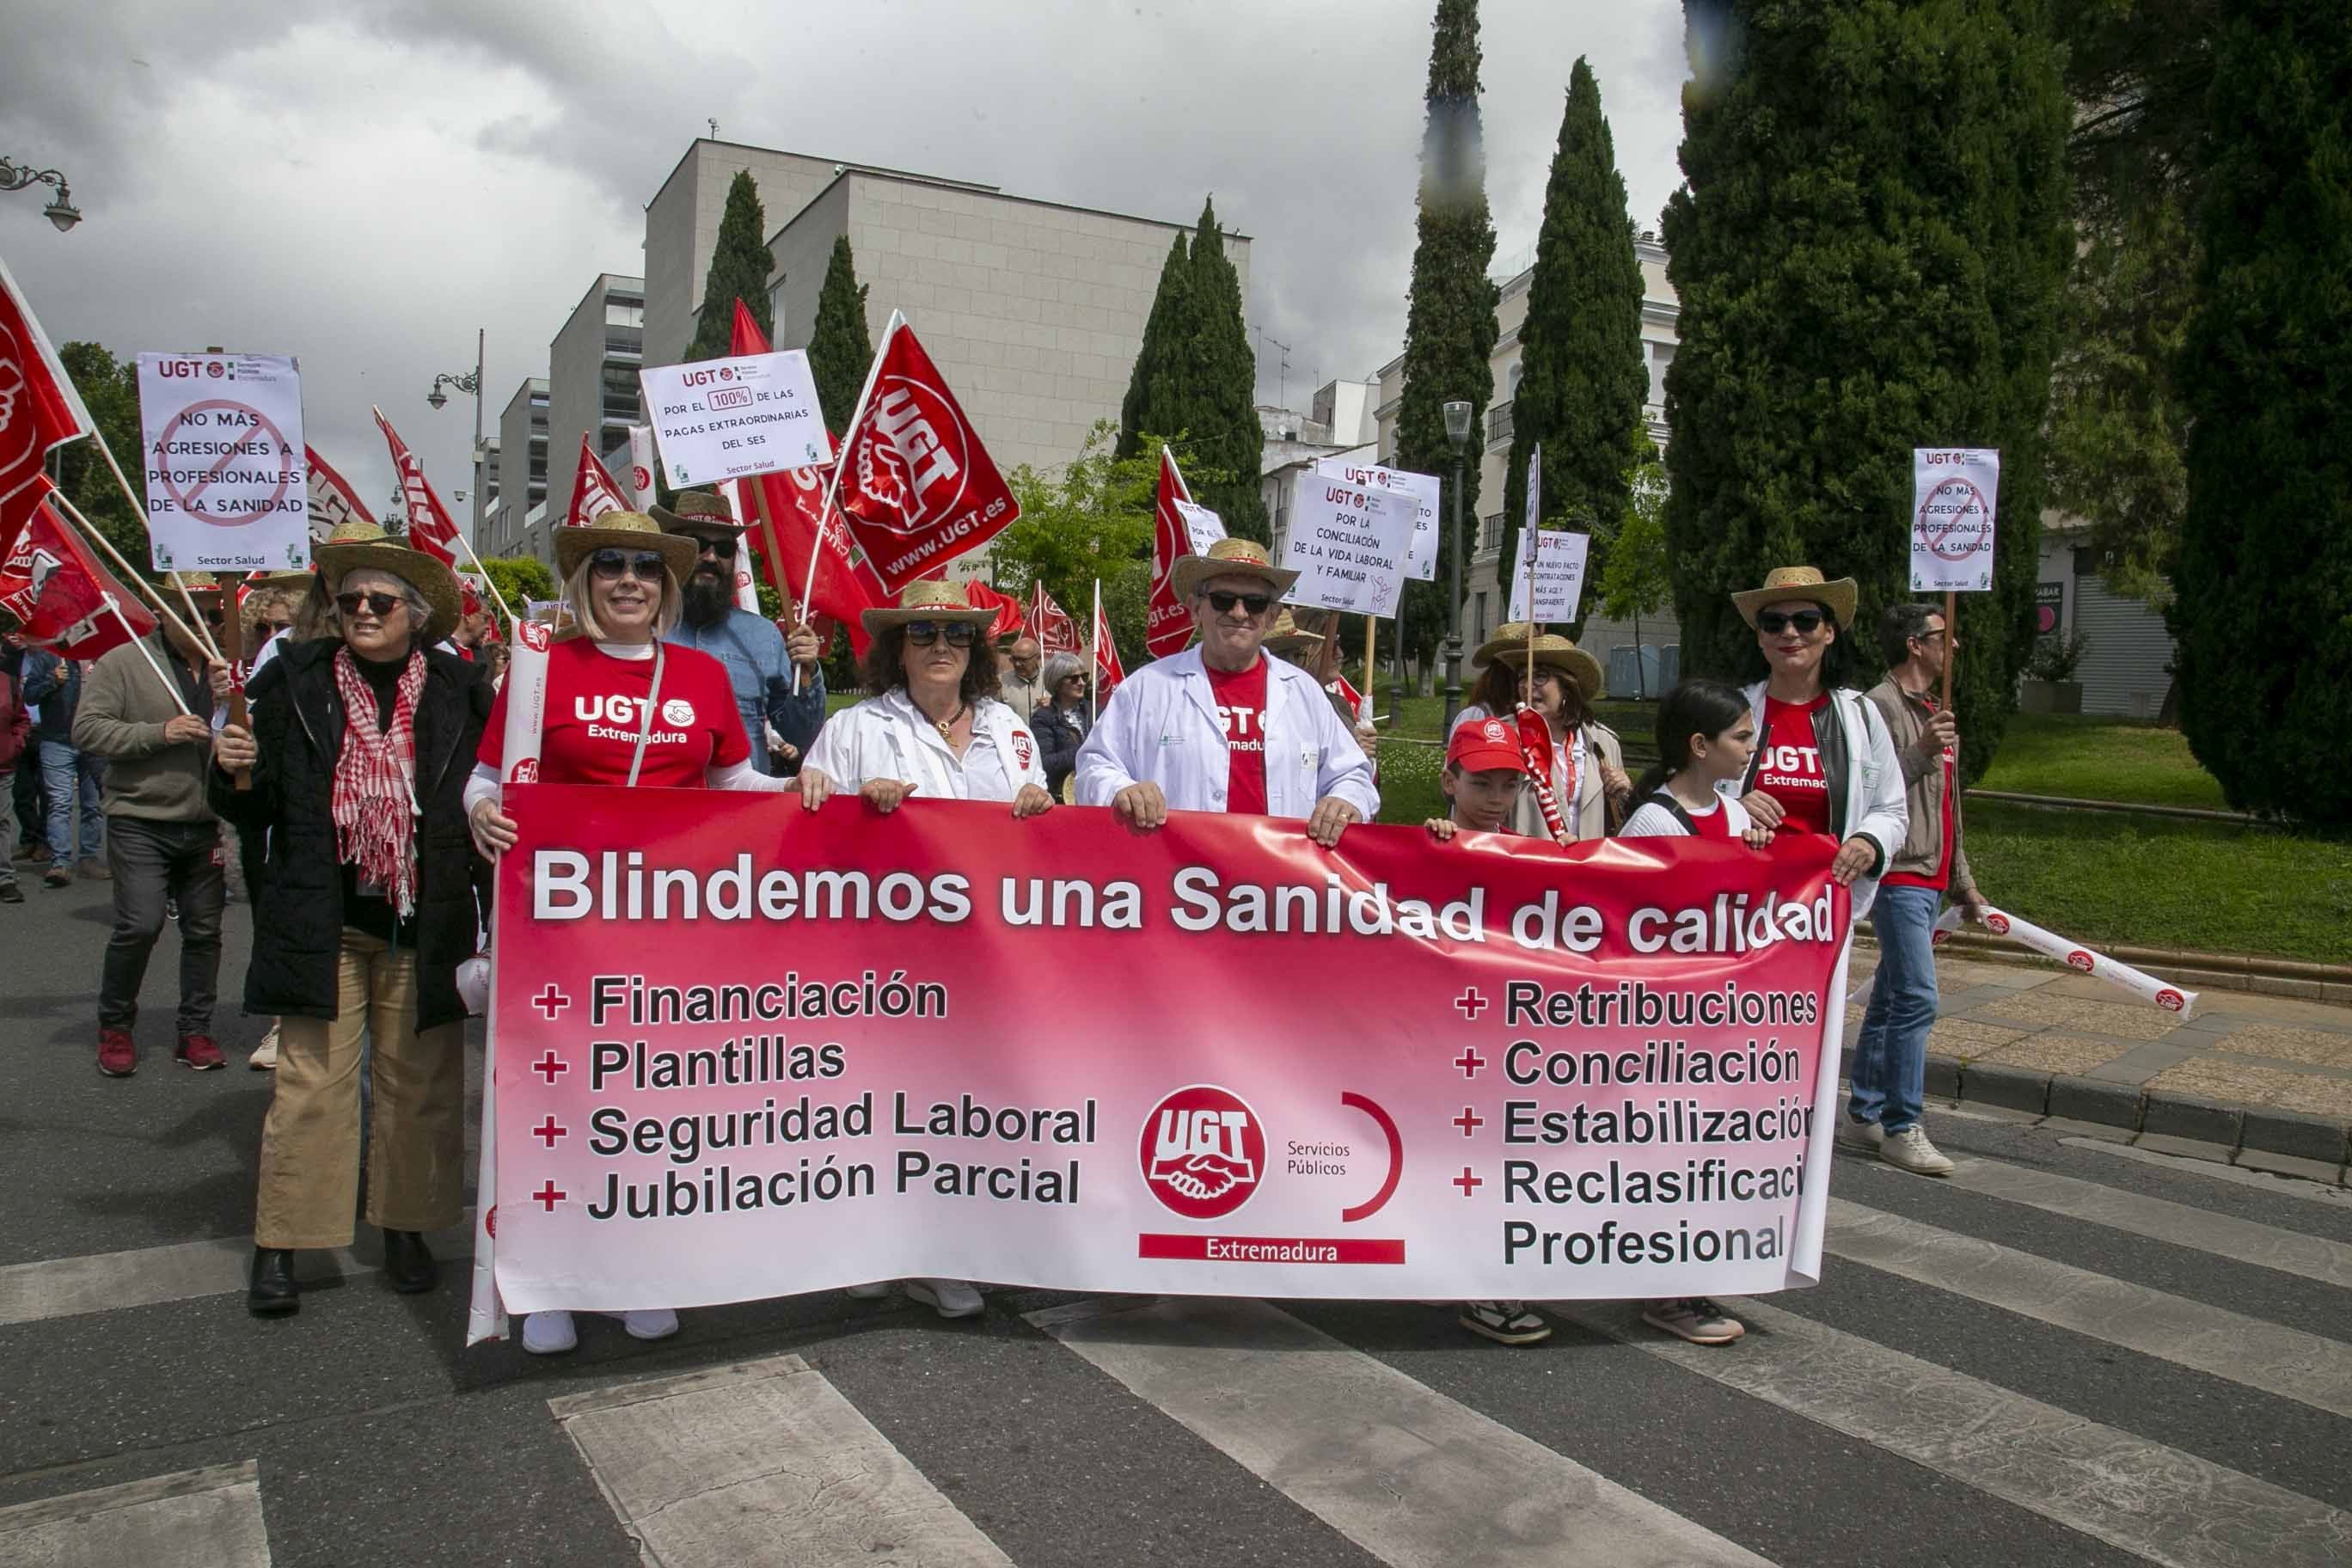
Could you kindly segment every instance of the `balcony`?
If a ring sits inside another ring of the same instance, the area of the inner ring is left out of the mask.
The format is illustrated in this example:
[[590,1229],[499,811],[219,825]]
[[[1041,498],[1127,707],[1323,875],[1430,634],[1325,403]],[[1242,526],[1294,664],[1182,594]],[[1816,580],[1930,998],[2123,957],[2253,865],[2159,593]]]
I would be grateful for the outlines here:
[[1506,401],[1488,408],[1486,421],[1486,441],[1489,450],[1508,445],[1513,428],[1513,402]]

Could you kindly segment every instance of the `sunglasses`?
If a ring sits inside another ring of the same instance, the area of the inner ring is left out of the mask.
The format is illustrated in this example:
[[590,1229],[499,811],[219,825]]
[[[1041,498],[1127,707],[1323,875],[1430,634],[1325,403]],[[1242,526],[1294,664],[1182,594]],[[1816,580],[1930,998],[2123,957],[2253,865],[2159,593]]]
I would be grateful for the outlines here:
[[642,581],[659,584],[663,579],[666,569],[665,558],[656,552],[625,552],[616,549],[606,548],[594,551],[590,559],[591,571],[597,579],[617,580],[626,574]]
[[335,603],[341,614],[347,616],[358,615],[363,604],[372,615],[379,618],[387,617],[395,606],[404,605],[404,601],[399,595],[379,592],[363,593],[355,591],[339,594],[335,597]]
[[944,637],[948,647],[955,648],[970,648],[977,639],[979,627],[968,622],[940,623],[929,621],[916,621],[907,624],[904,632],[905,640],[909,646],[929,647]]
[[738,540],[730,538],[708,538],[700,541],[700,551],[711,553],[721,561],[733,561],[738,553]]
[[1237,605],[1243,606],[1252,618],[1264,615],[1273,603],[1271,595],[1265,594],[1246,594],[1224,591],[1208,591],[1203,595],[1215,613],[1222,615],[1230,614]]
[[1770,611],[1759,612],[1756,620],[1759,629],[1766,634],[1777,635],[1791,626],[1801,635],[1809,636],[1820,629],[1825,618],[1820,611],[1807,610],[1791,613]]
[[258,624],[265,634],[275,635],[289,631],[291,627],[291,622],[280,620],[266,620]]
[[225,617],[224,613],[221,609],[215,607],[203,609],[199,612],[202,619],[211,626],[216,627],[224,625]]

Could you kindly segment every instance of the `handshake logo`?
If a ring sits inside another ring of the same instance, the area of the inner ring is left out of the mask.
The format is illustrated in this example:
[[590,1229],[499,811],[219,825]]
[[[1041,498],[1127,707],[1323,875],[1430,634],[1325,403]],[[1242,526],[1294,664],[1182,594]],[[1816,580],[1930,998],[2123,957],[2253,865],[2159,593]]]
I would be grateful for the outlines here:
[[1265,1139],[1262,1122],[1245,1102],[1227,1089],[1213,1085],[1192,1085],[1167,1095],[1147,1117],[1140,1142],[1139,1163],[1149,1188],[1162,1205],[1185,1219],[1204,1220],[1221,1218],[1242,1206],[1255,1192],[1265,1164]]

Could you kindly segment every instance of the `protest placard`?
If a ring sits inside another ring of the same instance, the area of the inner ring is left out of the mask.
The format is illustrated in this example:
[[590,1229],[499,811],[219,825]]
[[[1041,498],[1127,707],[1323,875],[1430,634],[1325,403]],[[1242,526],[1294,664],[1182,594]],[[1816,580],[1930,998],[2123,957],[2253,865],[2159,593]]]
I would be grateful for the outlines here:
[[1177,513],[1184,523],[1193,555],[1206,555],[1211,545],[1226,536],[1221,517],[1212,510],[1188,501],[1177,500],[1172,503]]
[[[1571,622],[1578,618],[1591,536],[1579,532],[1543,531],[1527,535],[1533,542],[1532,551],[1523,545],[1515,572],[1508,615],[1510,620],[1546,623]],[[1529,571],[1533,567],[1533,605],[1529,600]]]
[[1914,454],[1915,489],[1911,530],[1911,590],[1921,593],[1981,592],[1991,588],[1996,525],[2000,455],[1996,449],[1916,448]]
[[152,567],[159,571],[275,571],[308,567],[311,540],[299,368],[292,356],[142,353],[138,357],[145,498]]
[[[1091,811],[1013,822],[999,805],[914,799],[886,817],[843,798],[813,814],[774,795],[509,784],[503,797],[520,840],[500,858],[491,1051],[497,1123],[479,1181],[499,1295],[510,1310],[698,1307],[906,1277],[952,1277],[1066,1290],[1385,1300],[1614,1299],[1778,1290],[1818,1279],[1836,1100],[1849,911],[1826,836],[1787,836],[1767,853],[1696,838],[1612,839],[1565,847],[1479,834],[1435,852],[1421,829],[1360,826],[1327,852],[1296,823],[1186,812],[1139,836]],[[1065,973],[1118,978],[1080,990],[1024,980]],[[1306,971],[1348,975],[1346,985],[1300,985]]]
[[1414,523],[1413,501],[1408,493],[1352,485],[1303,469],[1294,480],[1291,513],[1282,565],[1302,574],[1286,599],[1290,604],[1371,616],[1393,616],[1406,573],[1405,556]]
[[1437,477],[1342,459],[1320,459],[1315,465],[1316,473],[1352,486],[1409,495],[1415,504],[1414,524],[1406,553],[1406,575],[1410,580],[1433,581],[1438,557],[1438,521],[1442,485]]
[[805,353],[787,351],[646,368],[638,373],[663,468],[674,489],[714,485],[723,480],[829,463],[833,455]]

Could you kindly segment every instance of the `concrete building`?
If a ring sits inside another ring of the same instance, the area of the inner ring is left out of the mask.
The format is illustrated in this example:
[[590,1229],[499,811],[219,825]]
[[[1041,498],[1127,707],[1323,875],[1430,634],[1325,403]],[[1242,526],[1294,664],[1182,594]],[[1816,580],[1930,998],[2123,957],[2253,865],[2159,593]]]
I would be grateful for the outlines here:
[[625,447],[627,425],[639,422],[638,370],[643,362],[645,289],[642,279],[608,274],[599,274],[551,343],[547,431],[550,470],[546,477],[546,511],[558,526],[569,517],[582,436],[600,456],[616,442]]
[[[1473,433],[1474,458],[1480,463],[1479,505],[1483,513],[1465,546],[1463,626],[1466,648],[1474,650],[1507,618],[1509,589],[1498,574],[1504,499],[1513,433],[1512,406],[1521,372],[1521,336],[1533,270],[1531,265],[1498,281],[1497,341],[1491,359],[1495,386],[1483,434]],[[1611,690],[1630,694],[1644,686],[1654,693],[1678,679],[1678,628],[1670,607],[1634,625],[1588,615],[1581,644],[1603,661]],[[1666,252],[1654,239],[1642,237],[1634,243],[1644,282],[1641,336],[1650,380],[1643,409],[1652,436],[1663,452],[1668,439],[1664,405],[1665,374],[1677,344],[1678,300],[1666,273]],[[1381,460],[1387,463],[1395,449],[1395,426],[1403,389],[1402,354],[1377,372],[1376,437]],[[1637,638],[1642,666],[1635,666]],[[1587,605],[1596,590],[1588,585]]]
[[474,542],[482,556],[535,556],[551,563],[553,556],[546,537],[551,385],[546,378],[530,377],[520,383],[500,415],[497,432],[500,476],[496,513],[485,517],[484,536]]
[[1297,476],[1324,459],[1371,460],[1376,456],[1377,423],[1374,418],[1377,382],[1330,382],[1314,395],[1311,414],[1262,404],[1257,409],[1265,438],[1261,458],[1261,490],[1270,524],[1270,554],[1280,563],[1286,547]]
[[[2073,680],[2080,686],[2080,710],[2083,714],[2153,720],[2158,716],[2170,684],[2175,646],[2160,610],[2109,589],[2103,577],[2105,562],[2089,540],[2086,523],[2077,518],[2045,510],[2038,560],[2037,627],[2042,637],[2062,639],[2081,636],[2084,647]],[[1969,595],[1962,595],[1958,607],[1965,638],[1969,613]]]

